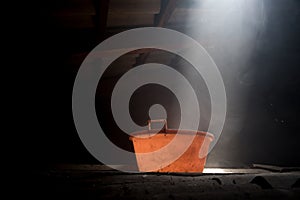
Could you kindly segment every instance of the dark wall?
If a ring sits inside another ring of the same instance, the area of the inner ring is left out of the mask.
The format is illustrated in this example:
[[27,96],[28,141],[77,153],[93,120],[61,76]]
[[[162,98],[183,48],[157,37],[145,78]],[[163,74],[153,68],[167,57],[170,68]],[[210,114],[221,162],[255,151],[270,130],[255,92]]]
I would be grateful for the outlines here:
[[[256,37],[256,44],[250,58],[245,62],[245,66],[238,77],[247,81],[246,77],[251,75],[251,82],[247,87],[247,100],[243,107],[243,119],[237,131],[231,135],[230,128],[231,124],[229,120],[220,139],[208,160],[208,166],[244,166],[254,163],[266,163],[282,165],[300,165],[300,148],[298,144],[300,137],[300,128],[299,124],[300,114],[300,71],[299,67],[300,51],[300,17],[299,13],[300,7],[299,1],[292,1],[295,6],[289,11],[271,12],[266,11],[267,19],[264,29]],[[32,115],[30,122],[26,123],[29,129],[28,136],[26,142],[26,158],[35,163],[98,163],[85,149],[77,135],[72,116],[72,87],[79,65],[69,65],[67,59],[75,52],[90,51],[97,43],[94,30],[72,30],[59,27],[49,18],[47,7],[43,7],[37,16],[30,16],[31,22],[27,27],[28,38],[26,45],[30,46],[30,52],[26,52],[26,59],[29,63],[29,70],[32,76],[29,81],[30,91],[23,94],[23,98],[28,99],[28,104],[24,105],[26,112]],[[281,8],[285,4],[266,1],[266,7]],[[112,123],[105,123],[100,121],[107,129],[116,134],[117,127],[111,127]],[[155,88],[170,98],[174,98],[162,88]],[[106,105],[106,110],[110,96],[106,96],[100,106]],[[229,100],[234,93],[231,88],[227,88],[227,93]],[[212,56],[218,61],[222,59],[219,54],[212,52]],[[132,148],[126,139],[125,148]],[[110,115],[108,110],[107,117],[99,120],[107,120]],[[117,140],[118,136],[114,135],[112,140]],[[229,108],[235,108],[233,103]],[[227,116],[231,116],[230,109]],[[139,114],[146,118],[147,115]],[[110,87],[114,85],[106,85]]]

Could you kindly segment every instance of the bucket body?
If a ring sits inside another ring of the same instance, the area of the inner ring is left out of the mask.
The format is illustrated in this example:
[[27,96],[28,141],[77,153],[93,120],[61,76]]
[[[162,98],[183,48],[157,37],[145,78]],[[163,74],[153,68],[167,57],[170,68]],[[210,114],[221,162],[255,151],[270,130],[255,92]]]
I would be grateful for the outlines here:
[[[180,157],[170,164],[159,169],[155,172],[191,172],[198,173],[203,171],[207,156],[210,143],[213,141],[213,135],[209,133],[198,131],[184,130],[180,130],[181,137],[190,137],[194,137],[191,144],[188,148]],[[154,130],[144,131],[134,133],[134,135],[144,136],[143,138],[131,136],[130,139],[133,143],[135,153],[138,166],[140,172],[145,172],[149,171],[147,167],[155,162],[157,163],[159,159],[164,160],[164,157],[167,157],[174,153],[177,149],[173,147],[172,152],[167,152],[163,154],[161,158],[153,158],[156,160],[146,159],[148,160],[143,159],[143,155],[137,153],[148,153],[156,151],[162,148],[173,140],[178,131],[179,130],[169,129],[149,137],[144,137],[150,134],[158,132],[158,130]],[[193,139],[191,138],[185,138],[188,139]],[[184,138],[182,140],[184,143]]]

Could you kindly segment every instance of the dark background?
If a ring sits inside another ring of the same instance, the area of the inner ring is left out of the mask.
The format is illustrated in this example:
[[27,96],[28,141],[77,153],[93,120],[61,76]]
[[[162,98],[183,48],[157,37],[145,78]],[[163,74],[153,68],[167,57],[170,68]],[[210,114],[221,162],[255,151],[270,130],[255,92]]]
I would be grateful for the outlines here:
[[[257,32],[253,38],[254,44],[250,56],[241,62],[237,59],[239,55],[234,48],[235,37],[220,38],[215,38],[214,44],[217,50],[208,50],[223,74],[228,98],[228,117],[221,137],[208,159],[207,166],[230,167],[246,167],[253,163],[260,163],[287,166],[300,166],[300,160],[300,77],[299,63],[300,59],[300,1],[293,0],[285,1],[265,1],[265,8],[266,20],[262,29]],[[72,111],[72,89],[76,74],[80,64],[71,65],[66,61],[73,53],[91,51],[102,39],[97,38],[97,33],[94,29],[74,30],[59,26],[57,21],[51,19],[51,12],[59,1],[40,1],[32,4],[27,10],[27,14],[19,23],[19,28],[25,33],[20,35],[23,42],[18,52],[22,52],[19,58],[21,63],[26,63],[26,71],[31,76],[26,76],[26,81],[19,85],[20,106],[24,109],[20,116],[25,132],[21,141],[22,145],[21,158],[25,158],[27,163],[35,165],[46,165],[60,163],[99,163],[87,151],[79,139],[73,122]],[[104,109],[106,114],[100,121],[110,138],[121,146],[128,149],[132,148],[126,136],[122,135],[110,117],[109,104],[110,93],[101,93],[101,86],[109,91],[120,76],[116,76],[110,82],[103,80],[99,84],[100,89],[97,95],[97,109]],[[159,94],[165,98],[173,99],[172,95],[164,88],[157,86],[142,88],[136,93],[136,102],[139,107],[132,111],[137,121],[142,124],[149,117],[143,113],[147,110],[137,102],[145,97],[141,93],[154,97],[153,102],[159,102],[160,98],[154,96]],[[251,28],[251,23],[246,18],[241,27],[247,32],[247,28]],[[176,116],[172,116],[170,124],[176,129]],[[224,27],[224,34],[230,34],[231,27]],[[178,112],[178,108],[170,108],[173,115]],[[229,68],[237,62],[240,68]],[[206,121],[201,128],[205,129]]]

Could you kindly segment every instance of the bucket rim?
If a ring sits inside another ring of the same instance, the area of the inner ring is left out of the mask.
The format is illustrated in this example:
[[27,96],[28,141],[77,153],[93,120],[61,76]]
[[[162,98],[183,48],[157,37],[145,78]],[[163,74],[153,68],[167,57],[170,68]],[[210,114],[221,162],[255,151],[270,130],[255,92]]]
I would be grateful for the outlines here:
[[[147,138],[136,137],[134,136],[141,135],[146,135],[153,133],[158,133],[154,135],[160,134],[162,135],[173,134],[177,134],[177,133],[179,130],[179,129],[168,129],[164,132],[158,132],[161,130],[157,129],[153,129],[151,130],[147,130],[139,131],[131,133],[131,137],[130,135],[129,140],[136,139],[149,139],[149,137]],[[198,135],[210,138],[213,142],[214,139],[214,135],[211,133],[203,131],[198,131],[197,129],[196,133],[197,131],[196,135]],[[195,134],[190,132],[195,132],[195,130],[185,129],[180,129],[180,132],[181,131],[186,133],[182,133],[180,134],[186,135]]]

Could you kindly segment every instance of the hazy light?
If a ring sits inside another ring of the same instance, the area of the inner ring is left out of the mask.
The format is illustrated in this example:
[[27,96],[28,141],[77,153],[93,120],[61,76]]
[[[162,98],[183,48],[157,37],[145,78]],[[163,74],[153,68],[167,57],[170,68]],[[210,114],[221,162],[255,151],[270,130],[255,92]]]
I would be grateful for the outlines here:
[[[255,59],[253,59],[253,55],[260,44],[259,36],[264,32],[265,22],[266,18],[265,13],[264,1],[260,0],[199,0],[194,2],[192,11],[188,13],[186,24],[185,33],[200,43],[208,52],[215,62],[219,69],[225,85],[227,100],[227,112],[226,123],[222,132],[222,138],[226,138],[217,143],[225,150],[219,151],[208,160],[210,165],[223,167],[228,157],[232,158],[232,152],[226,151],[227,147],[232,146],[232,138],[239,134],[243,134],[242,130],[243,126],[246,122],[246,116],[249,97],[251,96],[251,88],[255,81]],[[209,168],[204,170],[205,173],[231,173],[223,169],[211,169]],[[201,118],[209,122],[209,111],[201,109]],[[209,107],[209,103],[205,102],[202,107]],[[214,121],[210,121],[213,130],[213,125],[218,122]],[[199,100],[204,103],[202,95]],[[201,92],[201,86],[197,86],[199,89]],[[194,77],[191,75],[188,79]]]

